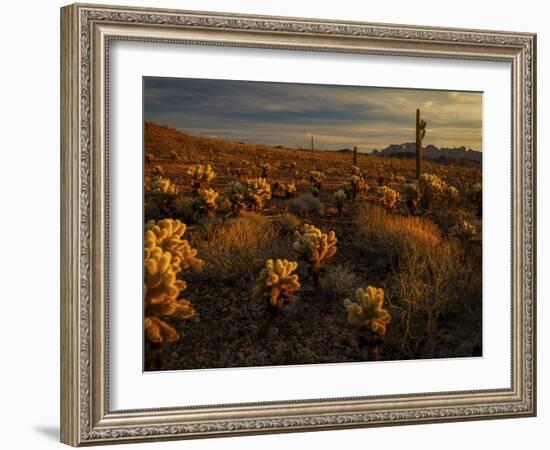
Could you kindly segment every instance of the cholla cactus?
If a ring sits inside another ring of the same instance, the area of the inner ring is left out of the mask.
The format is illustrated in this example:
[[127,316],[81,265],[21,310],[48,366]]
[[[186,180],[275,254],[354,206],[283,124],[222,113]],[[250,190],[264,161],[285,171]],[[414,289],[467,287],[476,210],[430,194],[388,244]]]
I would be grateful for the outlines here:
[[365,289],[361,288],[357,289],[355,296],[355,301],[348,299],[344,299],[344,305],[347,312],[347,319],[349,323],[357,325],[364,334],[362,337],[366,343],[370,360],[379,360],[379,348],[385,335],[387,330],[387,326],[391,319],[389,311],[383,308],[384,294],[383,289],[369,286]]
[[310,181],[312,186],[320,191],[321,187],[322,187],[322,183],[326,177],[325,173],[321,172],[322,171],[312,170],[314,171],[310,171],[309,180]]
[[339,213],[341,216],[344,203],[347,198],[346,191],[345,193],[344,189],[341,189],[334,192],[333,196]]
[[364,176],[361,169],[357,166],[356,165],[352,165],[351,167],[352,175],[361,176],[359,177],[364,177]]
[[164,171],[163,167],[157,164],[152,167],[152,174],[155,176],[162,176],[164,175]]
[[405,198],[407,206],[412,214],[415,214],[418,208],[418,205],[420,201],[420,195],[417,184],[413,183],[408,183],[403,185],[403,194]]
[[145,156],[145,160],[147,163],[151,163],[155,159],[153,154],[151,153],[146,153]]
[[245,190],[245,201],[249,209],[253,211],[262,211],[265,201],[271,198],[271,187],[265,178],[247,179]]
[[290,198],[295,197],[296,193],[296,187],[295,183],[285,183],[275,182],[272,188],[272,193],[273,197],[284,198]]
[[456,224],[451,230],[451,235],[459,239],[464,242],[470,242],[477,234],[476,227],[465,220],[463,220]]
[[170,160],[175,163],[176,162],[178,161],[179,157],[178,153],[175,151],[171,151],[169,155]]
[[442,198],[447,188],[447,184],[436,175],[424,173],[425,174],[420,175],[419,181],[419,185],[421,196],[422,202],[426,208],[431,207]]
[[300,256],[300,258],[308,262],[310,273],[317,289],[320,289],[320,278],[321,274],[324,270],[323,266],[332,258],[337,251],[337,239],[334,230],[324,234],[321,230],[310,224],[304,224],[301,233],[296,231],[296,239],[293,244],[293,248]]
[[359,197],[367,194],[369,187],[362,176],[355,174],[350,177],[348,182],[344,188],[346,194],[352,203]]
[[445,191],[444,193],[447,204],[451,206],[451,205],[455,205],[459,202],[460,198],[460,194],[458,190],[453,186],[448,186]]
[[167,178],[163,178],[162,176],[158,176],[153,179],[151,184],[151,188],[153,192],[157,193],[168,194],[178,194],[179,190],[177,186],[171,182],[171,180]]
[[199,189],[204,188],[211,181],[215,178],[215,173],[212,169],[210,164],[201,165],[203,164],[196,164],[189,167],[186,173],[191,176],[192,180],[191,185],[193,193],[197,193]]
[[397,208],[397,206],[400,200],[400,193],[391,188],[387,186],[381,186],[378,190],[380,201],[382,205],[386,210],[394,212]]
[[232,214],[237,217],[244,206],[245,196],[245,187],[240,182],[236,181],[231,181],[226,187],[224,191],[224,195],[226,199],[230,202],[231,206]]
[[260,171],[260,178],[263,178],[267,179],[268,177],[269,171],[271,167],[269,164],[263,163],[259,165]]
[[282,259],[270,259],[266,261],[265,267],[261,271],[257,279],[252,295],[253,299],[259,299],[266,298],[271,311],[278,313],[282,311],[283,306],[289,303],[294,292],[300,289],[299,276],[292,273],[298,268],[298,262]]
[[180,266],[183,271],[190,269],[197,270],[201,270],[205,262],[197,257],[197,250],[191,247],[188,241],[182,238],[187,228],[186,224],[179,220],[169,219],[163,219],[157,222],[153,220],[149,221],[146,225],[145,242],[146,248],[152,249],[156,247],[161,247],[162,251],[170,253],[179,259]]
[[179,257],[173,255],[169,252],[163,252],[161,248],[156,246],[150,246],[146,241],[144,260],[144,304],[145,308],[144,323],[144,329],[147,339],[154,344],[170,343],[178,340],[180,336],[174,328],[163,320],[164,316],[179,319],[189,319],[195,315],[195,311],[188,300],[178,298],[180,294],[186,287],[186,283],[176,278],[182,269]]
[[193,208],[197,215],[200,216],[206,215],[208,217],[212,217],[215,213],[218,208],[217,200],[219,195],[215,190],[211,189],[200,189],[195,197],[193,201]]

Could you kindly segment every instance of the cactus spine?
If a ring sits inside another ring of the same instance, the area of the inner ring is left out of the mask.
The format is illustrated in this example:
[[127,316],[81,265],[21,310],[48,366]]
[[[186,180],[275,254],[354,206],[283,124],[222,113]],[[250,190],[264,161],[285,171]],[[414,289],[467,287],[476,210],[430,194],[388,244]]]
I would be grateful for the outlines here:
[[416,178],[418,179],[420,178],[422,162],[423,152],[423,140],[425,136],[427,123],[426,121],[421,119],[420,110],[421,109],[417,109],[416,112]]

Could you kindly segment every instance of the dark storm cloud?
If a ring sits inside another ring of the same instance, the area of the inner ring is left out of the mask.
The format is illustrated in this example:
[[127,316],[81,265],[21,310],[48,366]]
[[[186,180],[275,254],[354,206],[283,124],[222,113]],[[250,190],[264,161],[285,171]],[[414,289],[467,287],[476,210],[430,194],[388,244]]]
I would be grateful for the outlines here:
[[167,125],[194,134],[262,144],[296,146],[305,145],[310,136],[314,134],[318,148],[335,149],[357,145],[362,151],[385,147],[389,144],[414,141],[415,108],[420,107],[428,123],[426,142],[439,146],[464,146],[481,150],[482,140],[481,124],[482,116],[482,96],[476,93],[359,87],[256,82],[225,80],[146,78],[144,82],[144,110],[145,120]]

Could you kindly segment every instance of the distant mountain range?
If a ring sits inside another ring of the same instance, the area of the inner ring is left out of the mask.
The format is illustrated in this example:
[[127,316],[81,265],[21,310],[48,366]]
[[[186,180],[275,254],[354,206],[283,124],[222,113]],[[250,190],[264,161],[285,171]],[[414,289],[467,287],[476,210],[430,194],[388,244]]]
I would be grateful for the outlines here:
[[[479,162],[482,162],[482,152],[464,147],[450,148],[439,148],[431,144],[425,146],[423,154],[426,158],[435,159],[462,159]],[[376,156],[408,156],[416,153],[416,148],[415,143],[406,143],[404,144],[392,144],[381,150],[374,149],[371,153]]]

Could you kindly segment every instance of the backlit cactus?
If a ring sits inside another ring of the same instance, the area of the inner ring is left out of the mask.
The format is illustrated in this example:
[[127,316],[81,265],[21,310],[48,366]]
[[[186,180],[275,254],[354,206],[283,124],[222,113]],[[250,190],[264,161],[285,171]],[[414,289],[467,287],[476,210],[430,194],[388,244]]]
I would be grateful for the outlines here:
[[349,179],[348,183],[344,186],[344,190],[347,196],[352,203],[359,197],[367,194],[369,187],[366,182],[362,176],[357,174],[353,174]]
[[241,210],[245,205],[245,188],[243,184],[237,181],[233,181],[228,183],[224,191],[224,197],[230,202],[232,214],[235,216],[238,216]]
[[395,212],[399,203],[400,199],[400,193],[387,186],[382,186],[378,189],[378,193],[380,202],[385,209],[389,211]]
[[296,183],[287,183],[277,182],[273,184],[272,193],[273,197],[284,198],[290,198],[295,197],[296,193]]
[[445,189],[444,195],[446,202],[449,206],[455,205],[459,202],[460,198],[460,194],[458,190],[453,186],[447,186],[446,191]]
[[358,326],[361,333],[365,333],[359,337],[363,340],[367,347],[369,358],[371,360],[379,360],[379,348],[386,333],[388,325],[391,319],[389,311],[383,308],[384,294],[383,289],[369,286],[366,289],[360,288],[356,290],[355,296],[355,300],[345,299],[344,304],[347,314],[348,323]]
[[342,214],[342,210],[346,199],[347,199],[347,195],[343,188],[334,192],[333,197],[337,207],[339,214]]
[[182,271],[190,269],[197,270],[201,270],[205,262],[197,257],[197,250],[191,247],[188,241],[182,238],[185,233],[187,228],[186,224],[179,220],[169,219],[163,219],[157,222],[153,220],[149,221],[146,225],[145,242],[145,247],[151,250],[158,246],[164,252],[168,252],[177,257]]
[[300,258],[308,263],[310,274],[317,288],[320,289],[320,278],[321,274],[324,270],[323,266],[332,258],[337,251],[337,239],[334,230],[324,234],[321,230],[310,224],[304,224],[301,232],[296,231],[296,239],[293,245],[293,249],[299,254]]
[[416,183],[408,183],[403,185],[403,195],[405,199],[408,208],[411,214],[416,214],[420,200],[420,193],[418,187]]
[[164,171],[163,167],[157,164],[152,167],[152,174],[155,176],[162,176],[164,175]]
[[257,178],[255,179],[248,179],[245,186],[245,202],[247,205],[249,210],[258,212],[263,210],[264,204],[265,201],[271,198],[271,187],[265,178]]
[[147,163],[151,163],[155,158],[153,154],[151,153],[145,153],[145,157],[144,155],[145,160]]
[[309,180],[312,186],[313,187],[321,191],[322,183],[326,177],[325,173],[320,171],[315,170],[311,170],[309,176]]
[[450,234],[464,242],[468,242],[472,240],[477,234],[476,227],[465,220],[462,220],[454,226],[451,230]]
[[160,176],[156,176],[151,183],[151,188],[152,192],[164,194],[177,194],[179,191],[178,187],[172,183],[170,179]]
[[280,312],[285,305],[289,303],[294,292],[300,289],[299,275],[292,273],[298,268],[298,263],[294,261],[289,261],[285,259],[267,260],[258,277],[252,295],[253,299],[267,299],[270,309],[276,312]]
[[197,193],[199,189],[203,188],[211,182],[216,176],[210,164],[196,164],[189,167],[186,173],[192,177],[191,185],[193,193]]
[[144,252],[144,329],[147,339],[151,342],[157,344],[170,343],[179,339],[179,334],[173,327],[162,319],[166,317],[177,319],[189,319],[195,315],[195,311],[188,300],[178,298],[180,294],[186,287],[186,283],[182,280],[177,279],[177,275],[182,271],[179,257],[173,255],[169,252],[164,252],[160,247],[149,245],[146,241]]
[[441,200],[448,186],[441,178],[436,175],[424,173],[420,176],[419,181],[419,185],[421,197],[421,201],[424,207],[429,208],[433,206]]
[[218,204],[217,202],[219,194],[215,190],[211,189],[200,189],[197,194],[194,198],[193,203],[193,209],[198,216],[203,216],[212,217],[216,212],[218,208]]

